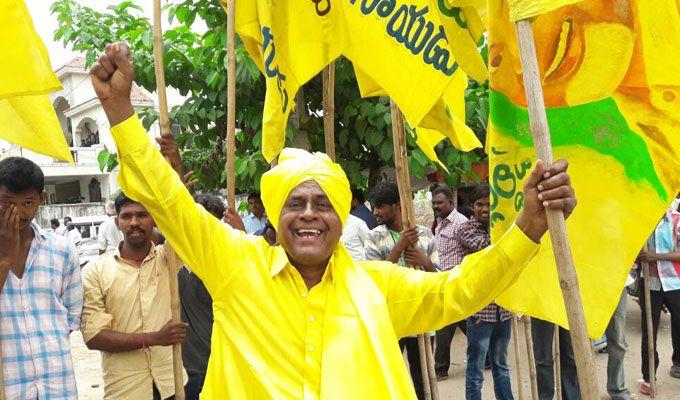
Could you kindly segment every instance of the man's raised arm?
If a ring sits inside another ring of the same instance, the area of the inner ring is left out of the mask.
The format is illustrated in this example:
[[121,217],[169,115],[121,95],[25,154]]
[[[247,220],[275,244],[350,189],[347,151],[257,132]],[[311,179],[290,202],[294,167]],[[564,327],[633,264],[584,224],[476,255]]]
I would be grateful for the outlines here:
[[144,205],[173,248],[182,259],[206,284],[212,294],[220,290],[229,282],[233,270],[222,267],[229,258],[226,254],[235,254],[238,247],[244,244],[239,233],[227,227],[195,203],[180,178],[151,142],[135,113],[130,100],[130,93],[135,75],[129,47],[122,42],[106,45],[105,52],[92,67],[90,73],[93,86],[110,122],[112,134],[117,146],[120,164],[119,183],[126,195]]

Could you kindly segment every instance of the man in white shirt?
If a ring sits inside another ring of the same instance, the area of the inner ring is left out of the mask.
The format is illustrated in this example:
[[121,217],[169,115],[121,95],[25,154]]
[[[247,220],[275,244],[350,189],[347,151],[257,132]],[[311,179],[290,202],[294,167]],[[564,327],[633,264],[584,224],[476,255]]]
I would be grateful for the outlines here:
[[82,237],[80,232],[69,218],[69,220],[66,226],[67,227],[67,231],[66,235],[70,241],[74,246],[79,247],[82,240]]
[[347,220],[339,241],[344,244],[350,255],[355,261],[366,261],[366,257],[364,243],[370,232],[366,223],[361,219],[351,214],[350,214]]
[[98,237],[99,253],[100,254],[116,249],[119,244],[123,239],[123,235],[117,227],[115,223],[115,215],[116,217],[115,209],[112,204],[108,203],[106,206],[106,213],[109,218],[100,225]]
[[253,192],[248,197],[248,207],[249,215],[243,219],[246,234],[253,234],[263,229],[266,223],[266,219],[264,207],[260,197],[260,192]]

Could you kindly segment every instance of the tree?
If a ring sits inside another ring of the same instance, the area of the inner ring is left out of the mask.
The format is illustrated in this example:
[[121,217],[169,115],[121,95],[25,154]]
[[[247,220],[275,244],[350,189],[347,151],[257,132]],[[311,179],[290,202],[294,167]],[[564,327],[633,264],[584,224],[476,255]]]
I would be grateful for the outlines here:
[[[166,82],[187,98],[183,105],[171,109],[171,119],[182,128],[178,139],[187,168],[195,171],[201,188],[212,189],[223,187],[226,179],[224,169],[225,160],[224,141],[226,130],[226,16],[218,0],[175,0],[167,5],[168,22],[164,36]],[[380,167],[394,163],[388,98],[361,99],[351,63],[342,58],[336,61],[335,108],[337,159],[347,173],[352,185],[362,187],[377,182]],[[74,50],[85,52],[88,66],[94,62],[106,43],[122,39],[130,45],[134,55],[133,60],[137,72],[136,83],[150,91],[155,91],[152,45],[152,26],[149,20],[141,15],[142,9],[131,1],[126,1],[100,12],[80,5],[74,0],[56,0],[50,8],[57,17],[59,25],[54,37]],[[262,117],[265,89],[264,79],[237,37],[236,47],[237,109],[237,142],[235,168],[238,192],[259,188],[259,178],[269,167],[261,155]],[[305,102],[296,108],[305,112],[290,116],[300,123],[289,122],[287,130],[287,146],[296,135],[306,134],[311,151],[324,151],[324,141],[322,116],[321,79],[319,75],[302,87],[302,95],[295,97]],[[444,175],[450,184],[457,186],[470,169],[472,162],[482,159],[485,155],[477,152],[463,153],[455,149],[446,141],[436,149],[452,173]],[[426,166],[437,168],[415,145],[415,140],[409,138],[409,146],[411,150],[410,167],[413,174],[422,178]],[[486,109],[472,110],[468,119],[478,134],[484,133],[488,114],[488,100]],[[477,97],[486,95],[488,84],[468,90],[471,106],[479,104]],[[101,164],[111,167],[115,166],[115,157],[105,152],[100,155]],[[141,116],[147,129],[158,117],[153,111]],[[195,26],[206,27],[200,33]]]

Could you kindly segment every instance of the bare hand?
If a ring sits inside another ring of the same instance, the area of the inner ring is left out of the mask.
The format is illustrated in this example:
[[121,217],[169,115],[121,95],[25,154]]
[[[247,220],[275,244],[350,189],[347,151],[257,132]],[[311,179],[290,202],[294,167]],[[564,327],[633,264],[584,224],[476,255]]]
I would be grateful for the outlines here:
[[419,246],[413,246],[407,248],[404,252],[404,259],[407,265],[421,267],[428,271],[434,270],[431,260]]
[[111,126],[115,126],[124,121],[133,115],[134,111],[131,104],[130,94],[135,73],[131,60],[132,60],[130,48],[123,42],[117,42],[112,44],[107,45],[104,52],[90,70],[90,77],[96,93],[107,115]]
[[186,331],[188,324],[181,322],[168,321],[160,330],[152,334],[152,342],[148,345],[157,346],[169,346],[182,342],[186,336]]
[[638,258],[641,262],[649,263],[650,262],[654,262],[658,261],[658,257],[656,253],[650,252],[646,250],[642,250],[639,255]]
[[227,207],[223,215],[223,221],[230,226],[235,229],[245,232],[245,227],[243,222],[241,218],[237,212],[233,209]]
[[164,134],[154,140],[160,145],[160,152],[176,172],[182,177],[184,176],[181,158],[177,142],[172,134]]
[[413,226],[413,227],[406,229],[402,231],[398,240],[395,246],[400,252],[404,251],[408,248],[414,245],[418,244],[419,236],[419,230],[417,226]]
[[19,257],[20,249],[20,220],[18,211],[14,205],[10,204],[9,206],[0,206],[0,270],[4,269],[8,269],[16,263]]
[[566,219],[571,215],[577,204],[570,178],[567,172],[568,164],[567,160],[559,160],[550,166],[539,160],[531,174],[524,184],[523,190],[524,198],[524,206],[516,220],[517,225],[529,238],[538,243],[548,229],[546,209],[557,210],[562,210]]

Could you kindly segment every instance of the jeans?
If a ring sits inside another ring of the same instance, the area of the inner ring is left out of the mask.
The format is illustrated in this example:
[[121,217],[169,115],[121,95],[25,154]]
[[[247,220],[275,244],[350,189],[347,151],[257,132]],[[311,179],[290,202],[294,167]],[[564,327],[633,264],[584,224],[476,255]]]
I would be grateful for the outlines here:
[[631,394],[625,385],[624,364],[624,358],[627,347],[625,336],[627,294],[624,290],[617,306],[606,329],[608,361],[607,366],[607,392],[613,400],[630,398]]
[[492,322],[479,321],[475,316],[467,319],[467,334],[468,344],[467,348],[466,389],[466,400],[482,400],[481,390],[483,383],[483,372],[488,351],[490,358],[496,400],[513,400],[507,359],[508,349],[511,333],[511,320]]
[[444,376],[448,375],[448,370],[450,366],[450,350],[451,344],[456,328],[459,328],[466,335],[466,321],[463,320],[444,327],[436,332],[436,345],[434,357],[435,361],[435,370],[437,376]]
[[[405,337],[399,340],[399,345],[402,352],[406,348],[408,362],[412,381],[418,400],[424,400],[424,395],[422,373],[420,363],[420,355],[417,337]],[[430,346],[434,344],[431,337]]]
[[[555,329],[555,325],[549,322],[534,318],[531,318],[531,326],[537,374],[538,395],[540,400],[552,400],[555,393],[555,384],[553,364],[553,337]],[[570,332],[559,327],[560,355],[561,376],[562,388],[562,396],[563,400],[580,400],[580,392],[574,356],[571,341]]]
[[[662,306],[666,305],[670,313],[671,319],[671,332],[673,352],[672,357],[673,365],[680,365],[680,290],[668,291],[670,292],[658,291],[650,291],[652,320],[655,363],[655,372],[659,364],[659,357],[656,348],[657,333],[659,325]],[[642,311],[641,326],[642,331],[641,348],[641,371],[645,382],[649,382],[648,342],[643,279],[642,277],[639,286],[639,303]]]
[[203,373],[186,372],[188,373],[188,380],[185,386],[185,400],[199,400],[199,396],[202,390],[204,383],[206,375]]

